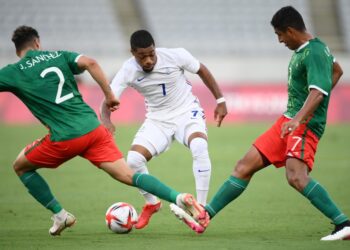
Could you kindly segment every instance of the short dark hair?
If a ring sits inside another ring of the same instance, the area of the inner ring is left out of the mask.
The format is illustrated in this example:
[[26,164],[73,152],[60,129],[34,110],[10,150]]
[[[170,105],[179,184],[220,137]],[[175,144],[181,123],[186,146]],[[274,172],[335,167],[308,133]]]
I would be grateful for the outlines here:
[[274,28],[283,32],[285,32],[289,26],[290,27],[293,28],[299,31],[305,31],[306,29],[303,19],[301,15],[294,7],[290,6],[285,6],[276,12],[273,17],[271,21],[271,24]]
[[39,38],[39,34],[38,33],[34,28],[27,26],[23,26],[25,25],[21,26],[20,26],[13,32],[12,39],[11,39],[14,43],[17,51],[21,50],[27,46],[34,41],[35,38]]
[[132,50],[136,50],[138,48],[147,48],[153,45],[155,45],[154,40],[151,34],[146,30],[138,30],[133,33],[130,38],[130,45]]

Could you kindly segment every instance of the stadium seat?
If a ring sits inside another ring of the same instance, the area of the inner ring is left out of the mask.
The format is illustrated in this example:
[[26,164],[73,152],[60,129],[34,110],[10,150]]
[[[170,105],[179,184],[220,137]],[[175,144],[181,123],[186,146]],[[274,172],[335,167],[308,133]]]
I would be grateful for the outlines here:
[[39,32],[42,38],[41,41],[44,48],[49,50],[54,49],[61,49],[77,51],[87,55],[100,56],[111,55],[115,57],[126,51],[127,49],[126,39],[119,24],[117,15],[110,0],[101,0],[97,2],[94,0],[77,0],[73,1],[67,0],[54,1],[36,0],[28,1],[13,0],[9,1],[1,1],[0,16],[0,29],[2,33],[0,37],[0,42],[1,46],[0,57],[6,57],[13,56],[13,46],[10,41],[13,30],[20,25],[27,25],[35,27]]
[[[264,1],[256,0],[247,1],[235,0],[169,0],[165,1],[161,0],[138,0],[138,3],[142,9],[147,23],[151,27],[159,46],[174,47],[184,47],[188,49],[193,53],[199,55],[248,55],[278,53],[284,53],[284,48],[276,46],[276,38],[271,27],[270,22],[272,16],[277,9],[292,2],[286,0],[280,1],[268,0]],[[293,4],[302,14],[308,23],[309,19],[308,2],[301,0],[294,0]],[[312,30],[312,26],[307,28]]]

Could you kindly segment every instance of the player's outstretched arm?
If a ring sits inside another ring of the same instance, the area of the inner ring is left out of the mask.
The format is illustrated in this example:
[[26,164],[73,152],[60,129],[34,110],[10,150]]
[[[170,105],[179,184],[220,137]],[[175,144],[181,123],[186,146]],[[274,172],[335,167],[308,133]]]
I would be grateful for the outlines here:
[[333,64],[333,72],[332,85],[332,89],[336,86],[339,80],[343,74],[343,71],[340,65],[336,60]]
[[224,118],[227,114],[227,109],[225,99],[224,99],[220,89],[215,79],[211,73],[204,64],[200,63],[200,68],[197,73],[208,88],[211,92],[217,101],[217,106],[214,112],[214,117],[218,127],[220,127],[222,122]]
[[101,104],[100,109],[100,118],[103,125],[113,134],[115,131],[115,127],[111,120],[110,115],[111,117],[111,112],[106,103],[106,100],[104,99]]
[[111,111],[115,111],[118,108],[119,102],[115,97],[109,85],[109,83],[102,69],[95,59],[87,57],[88,56],[81,56],[78,60],[77,64],[80,69],[87,70],[92,77],[99,85],[104,93],[105,99],[106,104]]

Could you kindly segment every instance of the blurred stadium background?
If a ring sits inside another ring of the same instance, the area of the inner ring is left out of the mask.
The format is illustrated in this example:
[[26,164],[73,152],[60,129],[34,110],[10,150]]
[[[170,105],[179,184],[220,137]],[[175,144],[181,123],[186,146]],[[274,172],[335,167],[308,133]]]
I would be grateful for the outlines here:
[[[331,103],[329,117],[329,122],[350,122],[350,112],[350,86],[350,4],[350,0],[165,0],[59,0],[0,0],[0,68],[17,60],[11,38],[13,30],[18,26],[23,24],[33,26],[39,31],[43,48],[47,50],[70,50],[94,57],[99,61],[111,80],[125,59],[130,58],[129,47],[129,37],[132,32],[143,27],[153,33],[157,47],[183,47],[187,49],[210,69],[222,87],[230,112],[226,122],[249,121],[264,121],[274,119],[284,110],[286,101],[286,91],[287,67],[292,52],[279,43],[270,24],[271,17],[281,6],[292,5],[302,13],[308,30],[326,42],[344,69],[344,74],[339,85],[334,91]],[[0,93],[0,123],[31,123],[36,121],[22,104],[11,94]],[[136,92],[129,90],[123,96],[121,110],[112,116],[116,121],[128,123],[142,121],[144,112],[143,101]],[[199,96],[206,111],[209,122],[213,122],[212,111],[215,101],[196,75],[187,74],[194,86],[194,92]],[[86,73],[79,77],[81,90],[86,101],[97,110],[102,97],[96,90],[96,86]]]

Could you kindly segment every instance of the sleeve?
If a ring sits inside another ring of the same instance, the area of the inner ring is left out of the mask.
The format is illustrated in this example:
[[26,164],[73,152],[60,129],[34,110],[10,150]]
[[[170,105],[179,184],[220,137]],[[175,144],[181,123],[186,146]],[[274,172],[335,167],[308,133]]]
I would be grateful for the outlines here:
[[0,92],[8,91],[8,86],[5,84],[6,83],[2,81],[1,77],[0,76]]
[[182,48],[177,48],[179,49],[175,49],[175,59],[180,67],[185,70],[195,74],[199,71],[200,66],[200,62],[187,51],[186,49]]
[[65,51],[61,51],[63,54],[73,74],[79,74],[83,72],[84,70],[79,68],[77,64],[77,63],[79,59],[82,55],[75,52]]
[[306,68],[308,85],[309,89],[313,88],[317,89],[323,93],[324,95],[328,95],[330,93],[332,85],[332,76],[333,60],[333,56],[327,53],[322,50],[311,50],[306,53],[305,59],[305,64]]
[[9,84],[9,80],[7,76],[6,78],[5,75],[3,71],[0,71],[0,92],[10,91],[12,90],[12,86]]
[[123,66],[114,77],[110,85],[113,92],[116,97],[116,98],[120,99],[121,96],[124,91],[128,86],[127,74],[127,70],[125,64]]

